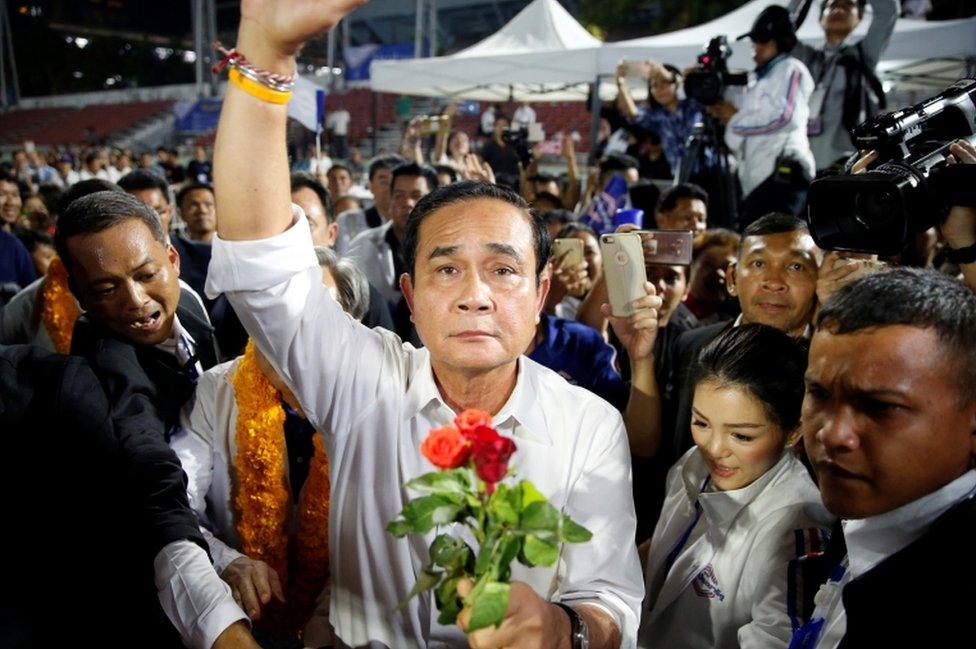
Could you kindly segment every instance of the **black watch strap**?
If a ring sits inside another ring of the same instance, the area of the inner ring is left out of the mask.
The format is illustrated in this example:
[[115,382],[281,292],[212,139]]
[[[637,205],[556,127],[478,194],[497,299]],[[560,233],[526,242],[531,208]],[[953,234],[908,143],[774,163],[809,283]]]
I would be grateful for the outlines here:
[[946,249],[946,259],[951,262],[957,264],[967,264],[976,262],[976,244],[974,244],[966,247],[957,249],[949,248]]
[[587,625],[580,614],[576,610],[569,606],[560,602],[553,602],[565,611],[569,617],[571,622],[571,643],[572,649],[589,649],[589,637]]

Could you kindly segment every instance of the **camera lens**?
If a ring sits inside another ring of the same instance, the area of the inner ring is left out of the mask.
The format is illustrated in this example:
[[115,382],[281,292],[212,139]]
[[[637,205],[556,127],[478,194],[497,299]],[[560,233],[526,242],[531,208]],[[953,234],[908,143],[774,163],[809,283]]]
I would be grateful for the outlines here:
[[885,190],[878,190],[874,191],[865,191],[858,194],[855,200],[855,220],[865,228],[869,229],[889,221],[895,213],[897,200],[892,192]]

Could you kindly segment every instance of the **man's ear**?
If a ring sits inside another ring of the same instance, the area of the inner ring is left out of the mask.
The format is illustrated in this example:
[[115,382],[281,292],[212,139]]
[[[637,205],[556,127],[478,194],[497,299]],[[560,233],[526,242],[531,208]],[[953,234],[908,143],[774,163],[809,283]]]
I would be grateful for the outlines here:
[[175,248],[171,243],[167,243],[167,256],[170,262],[175,269],[178,278],[180,274],[180,266],[181,260],[178,252]]
[[737,292],[736,281],[737,261],[733,261],[728,266],[726,270],[726,276],[725,280],[728,293],[732,296],[737,297]]
[[333,245],[337,239],[339,232],[339,224],[336,222],[332,222],[328,228],[329,238]]
[[399,284],[401,292],[408,307],[410,312],[410,319],[413,323],[414,305],[414,300],[412,280],[408,273],[403,273],[399,279]]
[[539,279],[537,289],[536,325],[540,320],[540,315],[546,303],[546,299],[551,287],[551,277],[552,265],[550,262],[543,271]]

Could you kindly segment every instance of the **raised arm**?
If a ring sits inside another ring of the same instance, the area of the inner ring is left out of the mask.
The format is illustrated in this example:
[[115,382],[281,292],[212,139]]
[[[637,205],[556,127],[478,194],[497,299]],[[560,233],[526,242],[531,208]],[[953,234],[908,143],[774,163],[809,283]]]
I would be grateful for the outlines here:
[[[214,182],[217,205],[217,229],[219,237],[229,240],[255,240],[279,234],[292,224],[289,175],[285,134],[287,105],[265,102],[229,83],[219,121],[214,153]],[[241,19],[236,48],[256,67],[276,74],[289,75],[296,71],[295,57],[304,42],[336,25],[345,14],[362,4],[365,0],[242,0]]]

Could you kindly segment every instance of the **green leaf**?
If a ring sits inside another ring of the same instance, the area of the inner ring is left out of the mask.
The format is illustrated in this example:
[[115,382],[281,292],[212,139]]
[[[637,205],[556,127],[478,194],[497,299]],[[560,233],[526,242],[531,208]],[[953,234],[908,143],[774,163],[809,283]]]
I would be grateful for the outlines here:
[[448,579],[445,579],[437,589],[435,593],[435,598],[439,612],[438,623],[444,625],[452,625],[456,623],[456,619],[463,607],[463,603],[455,588],[463,575],[459,575]]
[[432,472],[425,474],[406,483],[407,488],[421,493],[447,495],[464,497],[472,488],[472,483],[470,470],[466,468],[458,468],[453,470]]
[[564,515],[561,533],[561,541],[569,543],[581,543],[589,541],[592,537],[592,533],[586,528],[573,521],[569,516]]
[[455,502],[449,498],[441,495],[432,495],[413,500],[406,505],[398,518],[391,522],[388,526],[388,531],[396,536],[403,536],[409,533],[425,534],[431,530],[434,526],[454,522],[459,512],[464,508],[463,504]]
[[523,542],[522,538],[510,532],[505,534],[500,550],[496,555],[496,560],[495,573],[499,581],[508,582],[511,576],[511,564],[519,554],[521,550]]
[[430,546],[430,553],[433,564],[444,568],[450,572],[463,571],[471,558],[472,550],[462,539],[453,537],[446,534],[440,534]]
[[536,488],[530,481],[522,480],[519,484],[521,492],[521,504],[522,508],[526,508],[533,503],[538,502],[547,502],[547,500]]
[[479,549],[474,568],[474,574],[478,576],[484,575],[491,568],[493,557],[500,534],[498,529],[491,532]]
[[489,500],[488,507],[488,515],[492,518],[494,523],[500,525],[514,526],[518,524],[518,519],[519,515],[518,506],[519,495],[518,491],[507,488],[505,485],[499,485],[495,492]]
[[553,565],[558,558],[559,548],[557,544],[541,539],[534,534],[530,534],[525,537],[523,548],[523,554],[530,567],[539,566],[548,567]]
[[404,600],[400,602],[394,610],[396,612],[402,611],[408,604],[409,600],[415,596],[437,586],[445,573],[439,571],[437,572],[432,571],[431,566],[427,566],[420,574],[414,586]]
[[561,520],[559,511],[546,500],[533,502],[523,509],[520,527],[523,531],[534,533],[540,536],[554,536],[558,533]]
[[509,594],[510,588],[508,584],[493,581],[485,584],[484,588],[471,605],[471,614],[468,626],[468,633],[487,627],[500,625],[504,618],[508,608]]

